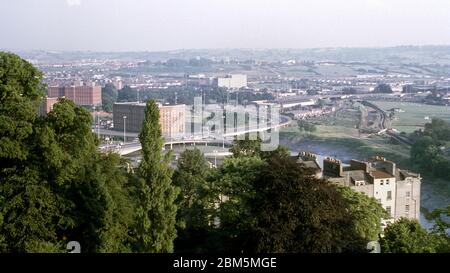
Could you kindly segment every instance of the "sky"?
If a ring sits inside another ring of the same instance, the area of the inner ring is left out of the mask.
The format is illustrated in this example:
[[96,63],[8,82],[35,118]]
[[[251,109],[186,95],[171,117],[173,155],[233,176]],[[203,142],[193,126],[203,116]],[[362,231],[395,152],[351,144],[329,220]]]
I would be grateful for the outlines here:
[[79,50],[102,51],[159,51],[181,49],[235,48],[310,48],[333,47],[382,47],[404,45],[450,45],[450,0],[444,0],[0,0],[0,48],[12,50],[49,50],[68,51]]

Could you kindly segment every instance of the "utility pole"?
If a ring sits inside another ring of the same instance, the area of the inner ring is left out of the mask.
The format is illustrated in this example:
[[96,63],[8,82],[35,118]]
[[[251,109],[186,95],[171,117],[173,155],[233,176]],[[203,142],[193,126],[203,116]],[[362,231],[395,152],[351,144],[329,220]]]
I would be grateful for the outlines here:
[[97,130],[97,136],[100,140],[100,130],[99,132],[100,128],[100,126],[99,115],[97,111],[97,127],[98,125]]
[[124,140],[124,145],[126,141],[126,120],[127,116],[123,116],[124,124],[124,134],[123,132]]

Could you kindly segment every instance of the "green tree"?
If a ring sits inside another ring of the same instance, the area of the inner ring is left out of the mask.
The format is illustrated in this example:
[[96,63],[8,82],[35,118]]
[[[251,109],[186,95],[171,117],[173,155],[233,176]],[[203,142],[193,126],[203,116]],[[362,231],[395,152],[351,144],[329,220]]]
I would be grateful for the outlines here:
[[44,93],[43,88],[40,83],[42,78],[42,74],[30,64],[16,55],[8,53],[0,52],[0,152],[0,158],[2,162],[2,167],[7,168],[22,161],[26,160],[30,151],[27,145],[33,132],[33,125],[37,117],[36,113],[40,100]]
[[65,243],[69,240],[79,241],[86,252],[109,251],[126,251],[127,227],[131,220],[128,198],[128,189],[125,183],[125,175],[116,156],[101,156],[97,150],[98,141],[91,131],[92,118],[90,114],[70,101],[61,99],[46,117],[38,117],[37,110],[42,93],[41,74],[27,62],[12,54],[0,53],[0,114],[1,140],[0,159],[2,166],[0,173],[0,252],[65,252]]
[[318,179],[306,172],[303,167],[287,156],[276,154],[266,161],[270,168],[264,168],[253,185],[256,193],[251,201],[251,214],[255,219],[251,234],[255,252],[346,252],[365,252],[366,241],[356,231],[355,220],[351,214],[348,203],[337,190],[336,187],[323,180]]
[[435,237],[429,234],[425,229],[421,227],[418,221],[402,218],[401,219],[387,226],[384,232],[384,236],[380,240],[381,248],[382,252],[397,253],[432,253],[436,252],[436,246],[437,242]]
[[127,85],[117,92],[119,93],[118,94],[117,101],[122,102],[133,102],[137,101],[137,91],[134,89]]
[[135,247],[138,252],[173,252],[173,242],[176,237],[176,217],[177,207],[175,201],[180,190],[173,185],[171,180],[173,172],[170,166],[170,153],[164,155],[162,151],[164,141],[162,137],[161,128],[159,121],[159,108],[153,100],[147,102],[142,130],[139,136],[140,142],[142,146],[142,153],[143,157],[138,169],[139,179],[139,183],[137,187],[138,202],[136,214],[137,214],[135,235],[136,241]]
[[216,215],[220,225],[217,229],[216,240],[220,243],[216,250],[232,252],[239,252],[247,249],[254,243],[250,240],[252,231],[252,227],[254,222],[254,218],[251,212],[250,201],[257,194],[254,188],[254,184],[262,169],[267,166],[262,158],[255,156],[242,156],[226,158],[216,174],[215,180],[217,184],[218,193],[220,197],[219,207]]
[[178,160],[178,165],[173,177],[173,184],[180,188],[180,194],[177,199],[177,203],[179,206],[179,211],[177,216],[178,226],[178,236],[175,242],[175,251],[180,252],[186,251],[193,252],[201,252],[205,251],[204,246],[208,241],[211,230],[212,217],[214,210],[215,195],[214,194],[214,183],[208,180],[212,172],[209,168],[209,164],[198,149],[184,151],[180,156]]
[[362,193],[357,192],[352,189],[348,187],[338,187],[338,190],[349,203],[349,207],[350,213],[355,220],[355,225],[356,233],[366,240],[369,241],[377,240],[381,231],[381,220],[388,217],[386,211],[382,207],[377,200],[366,195]]
[[132,188],[125,172],[124,163],[117,154],[108,154],[102,155],[98,154],[78,171],[78,178],[74,179],[72,183],[79,183],[79,185],[74,184],[72,189],[68,193],[71,204],[74,208],[65,213],[74,220],[75,226],[65,231],[66,237],[73,238],[80,242],[83,252],[130,252],[130,239],[128,231],[133,224],[134,208],[135,203],[131,196],[130,192]]
[[229,151],[233,153],[233,157],[260,157],[264,159],[270,158],[273,154],[282,154],[289,155],[290,153],[288,148],[284,146],[279,145],[275,150],[269,151],[265,151],[261,150],[263,143],[258,133],[256,139],[249,139],[249,135],[246,134],[244,139],[239,139],[235,138],[233,145]]
[[376,93],[393,93],[391,86],[388,84],[383,83],[379,84],[375,87],[373,92]]
[[435,237],[437,241],[437,245],[436,250],[440,253],[450,253],[450,223],[449,219],[450,215],[450,205],[445,208],[439,208],[435,209],[430,213],[425,214],[425,217],[429,220],[434,221],[434,224],[431,233]]
[[102,107],[104,111],[108,112],[112,112],[113,108],[113,104],[117,101],[118,97],[118,92],[116,88],[113,84],[109,83],[102,88]]
[[61,215],[56,196],[52,192],[49,181],[41,179],[39,165],[34,165],[35,159],[34,150],[36,146],[36,123],[38,119],[37,111],[43,92],[41,84],[42,74],[30,64],[14,54],[0,52],[0,159],[2,166],[0,173],[0,201],[2,205],[0,209],[0,252],[18,252],[57,251],[59,247],[55,242],[57,238],[55,226],[52,219]]
[[302,131],[309,132],[315,132],[316,130],[316,126],[313,124],[303,120],[298,120],[297,123],[298,128],[300,132],[304,132]]
[[431,123],[429,123],[425,124],[425,127],[424,134],[430,136],[436,141],[438,142],[443,141],[450,141],[450,123],[444,120],[436,118],[433,118]]
[[233,146],[230,148],[230,152],[233,153],[234,158],[235,157],[244,156],[259,156],[261,152],[261,147],[262,141],[260,137],[259,136],[255,139],[250,140],[248,134],[245,134],[245,139],[241,139],[235,138]]

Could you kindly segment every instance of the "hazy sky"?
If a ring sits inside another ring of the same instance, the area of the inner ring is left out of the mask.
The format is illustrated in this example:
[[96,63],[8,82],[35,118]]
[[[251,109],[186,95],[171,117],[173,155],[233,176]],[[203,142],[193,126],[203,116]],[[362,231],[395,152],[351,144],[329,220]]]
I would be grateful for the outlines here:
[[301,48],[343,46],[347,47],[362,46],[390,46],[401,45],[450,44],[450,0],[444,0],[0,0],[0,48],[15,50],[33,49],[56,50],[131,51],[150,50],[148,51],[194,48]]

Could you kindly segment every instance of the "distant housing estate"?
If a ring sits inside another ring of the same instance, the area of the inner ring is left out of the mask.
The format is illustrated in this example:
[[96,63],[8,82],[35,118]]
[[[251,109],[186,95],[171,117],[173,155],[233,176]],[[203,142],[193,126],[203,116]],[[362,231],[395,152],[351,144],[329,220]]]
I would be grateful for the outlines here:
[[346,166],[339,160],[329,157],[324,159],[322,169],[318,164],[316,155],[306,152],[301,152],[297,158],[298,162],[303,164],[314,171],[316,177],[325,179],[336,184],[349,187],[358,192],[362,192],[368,196],[376,199],[389,214],[390,218],[382,221],[383,226],[403,217],[420,221],[420,200],[421,178],[419,174],[397,168],[395,163],[379,156],[371,158],[368,162],[353,160]]

